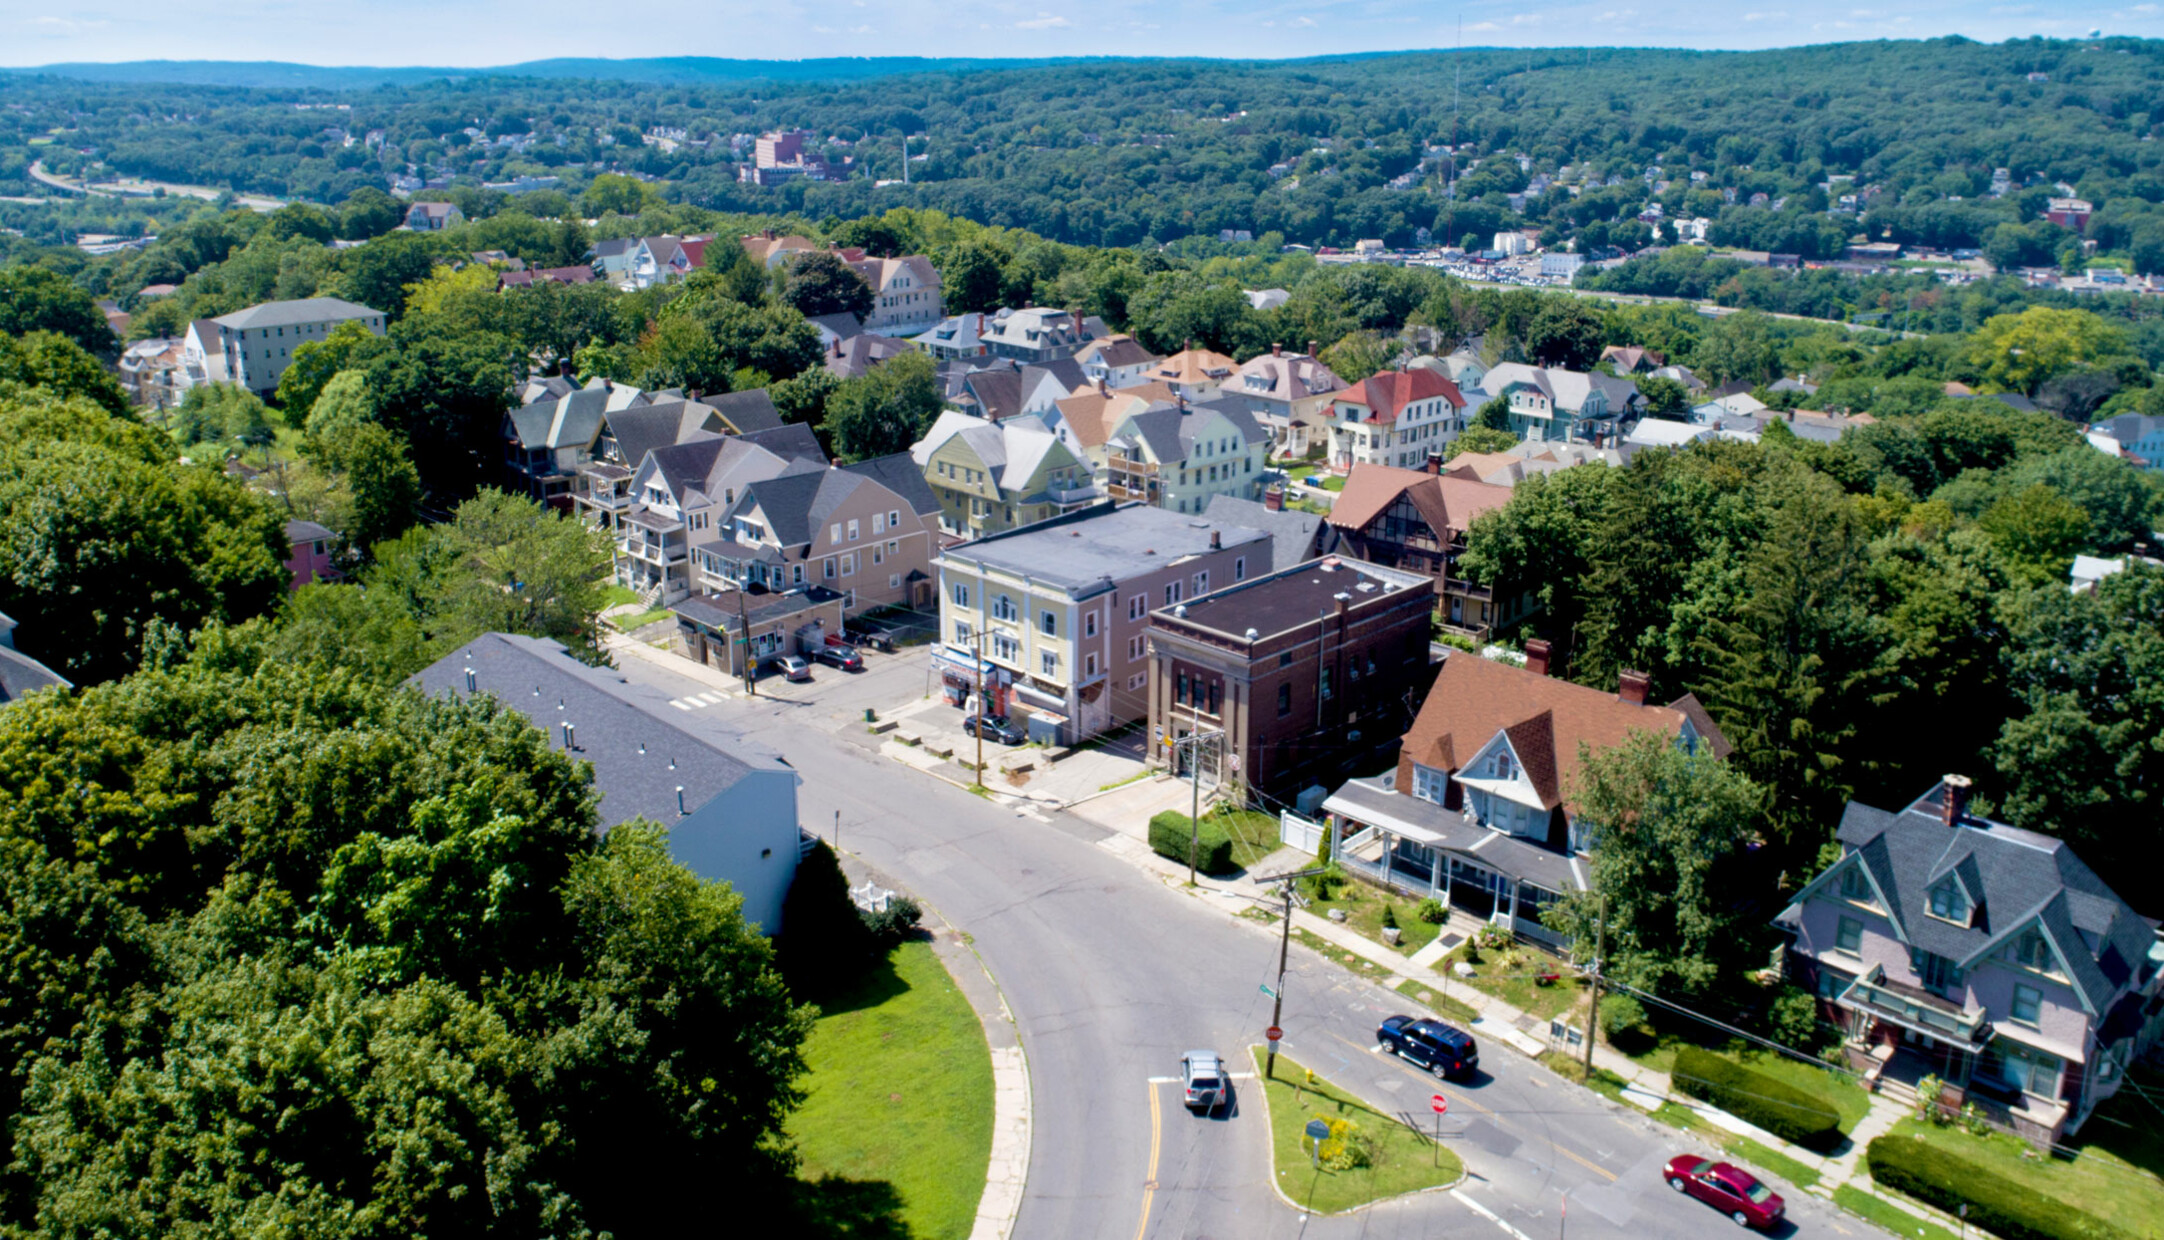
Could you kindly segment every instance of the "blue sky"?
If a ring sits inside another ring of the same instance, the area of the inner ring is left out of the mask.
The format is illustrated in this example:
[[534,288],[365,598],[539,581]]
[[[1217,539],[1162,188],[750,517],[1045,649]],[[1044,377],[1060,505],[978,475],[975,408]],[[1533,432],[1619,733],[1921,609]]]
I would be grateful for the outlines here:
[[1539,47],[1628,45],[1742,49],[1957,33],[1988,42],[2032,35],[2076,37],[2098,28],[2109,34],[2164,37],[2164,6],[2151,2],[2103,5],[1866,0],[1863,4],[1796,0],[1607,0],[1564,4],[1358,0],[1306,3],[1295,0],[1102,0],[1086,6],[1062,0],[717,0],[697,5],[646,0],[451,0],[345,0],[328,4],[235,0],[175,7],[167,0],[0,0],[0,63],[13,65],[162,58],[296,61],[315,64],[484,66],[557,56],[701,55],[761,59],[842,55],[1029,56],[1117,54],[1282,57],[1342,52],[1450,47],[1462,19],[1466,45]]

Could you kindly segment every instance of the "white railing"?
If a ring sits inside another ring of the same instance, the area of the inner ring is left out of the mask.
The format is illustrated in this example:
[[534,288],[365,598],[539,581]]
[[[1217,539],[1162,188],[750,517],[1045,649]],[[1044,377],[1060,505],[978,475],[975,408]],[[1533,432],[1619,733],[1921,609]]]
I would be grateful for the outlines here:
[[1280,813],[1280,838],[1282,844],[1310,854],[1319,854],[1327,837],[1327,827],[1288,810]]

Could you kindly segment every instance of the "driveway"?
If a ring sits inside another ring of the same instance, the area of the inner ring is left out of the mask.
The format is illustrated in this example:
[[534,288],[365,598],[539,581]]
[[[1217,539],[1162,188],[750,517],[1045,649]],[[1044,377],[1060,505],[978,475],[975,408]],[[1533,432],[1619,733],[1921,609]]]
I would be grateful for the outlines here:
[[[1272,1189],[1265,1118],[1248,1085],[1236,1114],[1222,1121],[1187,1117],[1161,1082],[1189,1047],[1209,1047],[1238,1060],[1269,1022],[1280,940],[1272,928],[1233,916],[1244,899],[1185,891],[1119,856],[1133,841],[1070,812],[1025,815],[890,762],[867,730],[828,727],[835,704],[738,695],[700,706],[782,752],[805,776],[799,810],[806,824],[839,824],[843,844],[967,932],[1002,989],[1028,1059],[1034,1112],[1030,1179],[1013,1234],[1031,1240],[1147,1240],[1151,1237],[1369,1237],[1498,1236],[1520,1240],[1557,1234],[1567,1198],[1570,1236],[1613,1239],[1732,1236],[1733,1224],[1661,1185],[1658,1168],[1673,1152],[1707,1152],[1688,1137],[1566,1082],[1501,1045],[1483,1046],[1483,1077],[1441,1087],[1452,1103],[1449,1137],[1472,1174],[1459,1190],[1404,1199],[1348,1216],[1312,1219],[1286,1206]],[[1374,1026],[1401,1003],[1394,994],[1297,945],[1285,986],[1285,1051],[1322,1076],[1387,1110],[1423,1114],[1435,1081],[1372,1050]],[[674,700],[713,692],[687,665],[619,657],[625,678],[659,687]],[[1794,1192],[1790,1206],[1799,1229],[1841,1237],[1880,1234],[1816,1197]]]

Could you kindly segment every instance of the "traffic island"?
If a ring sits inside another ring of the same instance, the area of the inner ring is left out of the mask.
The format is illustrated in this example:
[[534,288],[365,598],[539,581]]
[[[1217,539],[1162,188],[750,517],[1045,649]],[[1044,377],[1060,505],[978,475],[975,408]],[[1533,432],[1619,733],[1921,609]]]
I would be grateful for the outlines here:
[[[1272,1135],[1272,1184],[1293,1206],[1320,1214],[1344,1213],[1410,1193],[1452,1187],[1464,1178],[1464,1165],[1448,1146],[1447,1130],[1443,1143],[1310,1074],[1302,1065],[1280,1052],[1274,1080],[1259,1078]],[[1332,1134],[1319,1144],[1306,1134],[1313,1121],[1321,1121]],[[1266,1060],[1263,1050],[1252,1051],[1259,1074]]]

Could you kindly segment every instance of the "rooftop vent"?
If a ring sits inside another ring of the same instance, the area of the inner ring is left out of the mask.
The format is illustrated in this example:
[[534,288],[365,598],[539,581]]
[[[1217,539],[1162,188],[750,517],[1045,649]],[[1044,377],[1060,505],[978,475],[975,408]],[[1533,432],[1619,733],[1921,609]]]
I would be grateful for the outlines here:
[[1173,610],[1174,617],[1185,618],[1187,611],[1186,605],[1183,603],[1176,605]]
[[1253,627],[1249,627],[1245,632],[1244,636],[1247,641],[1252,642],[1259,639],[1259,631]]

